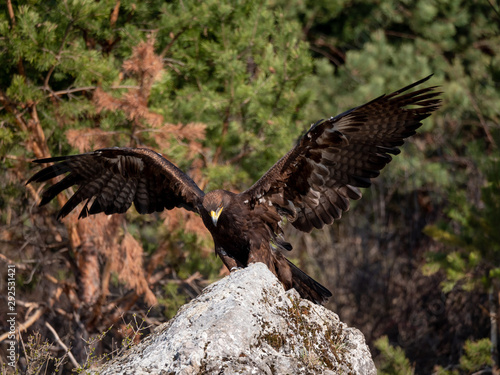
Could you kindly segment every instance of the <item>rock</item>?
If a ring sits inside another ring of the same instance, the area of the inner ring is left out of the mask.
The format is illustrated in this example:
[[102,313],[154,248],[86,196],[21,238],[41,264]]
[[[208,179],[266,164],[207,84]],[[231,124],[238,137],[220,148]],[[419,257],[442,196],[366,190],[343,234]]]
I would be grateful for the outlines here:
[[201,295],[182,307],[173,319],[159,327],[150,335],[123,355],[112,360],[95,371],[100,374],[321,374],[376,374],[376,370],[368,347],[360,331],[341,322],[336,314],[325,308],[301,298],[295,290],[285,292],[281,284],[263,263],[257,263],[235,272],[206,288]]

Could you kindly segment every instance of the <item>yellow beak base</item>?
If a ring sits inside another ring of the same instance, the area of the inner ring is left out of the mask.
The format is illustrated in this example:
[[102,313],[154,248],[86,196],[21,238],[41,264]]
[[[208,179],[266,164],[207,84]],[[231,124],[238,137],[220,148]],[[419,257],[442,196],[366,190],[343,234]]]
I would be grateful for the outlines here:
[[220,207],[215,211],[212,210],[210,213],[211,219],[212,217],[212,221],[215,227],[216,225],[217,227],[217,223],[220,215],[223,209],[223,207]]

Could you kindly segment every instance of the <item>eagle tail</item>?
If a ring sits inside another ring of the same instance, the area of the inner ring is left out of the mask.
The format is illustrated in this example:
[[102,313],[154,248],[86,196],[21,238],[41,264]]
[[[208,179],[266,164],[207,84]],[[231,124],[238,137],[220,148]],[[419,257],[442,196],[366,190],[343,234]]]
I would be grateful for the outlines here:
[[312,301],[319,304],[326,302],[328,298],[332,296],[332,293],[325,287],[306,274],[287,259],[292,275],[292,287],[298,291],[301,297]]

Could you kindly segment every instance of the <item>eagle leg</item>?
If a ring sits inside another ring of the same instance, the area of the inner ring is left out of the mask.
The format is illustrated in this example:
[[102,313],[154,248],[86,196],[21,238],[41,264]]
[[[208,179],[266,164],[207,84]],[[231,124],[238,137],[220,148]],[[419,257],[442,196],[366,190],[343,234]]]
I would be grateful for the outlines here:
[[231,272],[238,269],[245,267],[245,265],[235,259],[226,253],[226,252],[222,247],[218,246],[217,245],[215,250],[217,255],[220,257],[227,269]]

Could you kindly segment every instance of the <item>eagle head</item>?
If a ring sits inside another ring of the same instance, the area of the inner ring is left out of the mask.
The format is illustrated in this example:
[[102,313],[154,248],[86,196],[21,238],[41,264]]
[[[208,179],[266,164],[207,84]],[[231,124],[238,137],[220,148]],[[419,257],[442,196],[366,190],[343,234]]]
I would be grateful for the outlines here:
[[216,190],[208,193],[204,196],[203,205],[204,208],[209,215],[215,227],[217,223],[224,209],[228,207],[230,202],[232,193],[222,190]]

